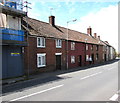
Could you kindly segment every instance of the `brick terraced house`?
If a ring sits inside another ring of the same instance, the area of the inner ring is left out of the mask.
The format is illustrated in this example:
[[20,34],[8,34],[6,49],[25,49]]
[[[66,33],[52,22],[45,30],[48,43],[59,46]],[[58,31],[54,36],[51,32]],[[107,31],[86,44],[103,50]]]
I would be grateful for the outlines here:
[[[49,23],[44,22],[30,18],[29,17],[26,22],[26,18],[23,19],[23,29],[27,30],[29,34],[28,37],[28,47],[25,47],[24,55],[25,67],[26,73],[37,73],[41,72],[52,71],[60,69],[67,69],[85,66],[87,65],[99,63],[106,61],[106,59],[107,53],[105,49],[107,45],[106,43],[101,40],[100,41],[100,36],[97,36],[97,34],[95,32],[93,37],[92,33],[92,29],[90,26],[87,30],[87,34],[83,33],[73,30],[68,29],[68,36],[67,33],[67,28],[62,27],[55,25],[55,16],[50,16],[49,19]],[[111,55],[111,59],[114,59],[115,57],[114,50],[110,50],[112,51]],[[114,49],[111,45],[110,47]],[[27,25],[28,22],[28,27]]]

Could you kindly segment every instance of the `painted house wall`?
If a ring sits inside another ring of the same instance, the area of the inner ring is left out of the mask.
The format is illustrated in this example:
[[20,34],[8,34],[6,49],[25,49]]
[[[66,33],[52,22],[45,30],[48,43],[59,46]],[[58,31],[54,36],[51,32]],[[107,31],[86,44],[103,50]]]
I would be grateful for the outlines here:
[[[23,63],[24,63],[23,59],[22,46],[23,48],[25,46],[25,42],[22,35],[23,34],[25,33],[21,32],[17,32],[16,30],[21,30],[21,18],[26,15],[21,15],[24,13],[18,12],[14,11],[16,10],[11,9],[11,12],[7,11],[9,8],[10,7],[6,7],[5,10],[3,9],[4,10],[4,14],[2,13],[0,13],[0,27],[8,28],[9,29],[5,29],[1,28],[2,31],[3,29],[3,33],[0,34],[3,35],[2,42],[2,50],[3,54],[2,57],[2,61],[5,61],[2,64],[2,78],[0,78],[0,79],[11,78],[20,76],[24,75],[24,68]],[[18,39],[17,37],[19,37],[13,34],[15,34],[19,35],[19,33],[21,33],[21,34]],[[17,17],[19,15],[22,17]],[[15,30],[11,30],[11,29],[15,29]],[[22,37],[22,40],[19,39],[21,39]],[[11,13],[12,12],[14,13]]]
[[0,27],[10,28],[13,29],[17,30],[21,30],[21,18],[8,15],[6,17],[6,14],[0,13]]
[[6,15],[2,13],[0,13],[0,27],[6,27],[7,23],[6,22]]
[[7,16],[6,21],[7,19],[6,24],[7,24],[6,27],[9,28],[17,30],[21,30],[21,18],[8,15]]

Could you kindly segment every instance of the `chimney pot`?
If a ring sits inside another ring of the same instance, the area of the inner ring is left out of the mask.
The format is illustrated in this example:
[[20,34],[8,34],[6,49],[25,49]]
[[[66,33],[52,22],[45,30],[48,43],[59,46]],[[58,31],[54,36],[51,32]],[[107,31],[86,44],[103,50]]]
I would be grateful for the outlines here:
[[104,41],[108,44],[109,44],[108,41]]
[[87,28],[87,34],[90,34],[92,37],[92,29],[89,25],[89,28]]
[[94,33],[94,38],[97,38],[97,33]]
[[49,24],[53,26],[55,25],[55,16],[49,16]]
[[100,40],[100,36],[98,36],[99,41]]

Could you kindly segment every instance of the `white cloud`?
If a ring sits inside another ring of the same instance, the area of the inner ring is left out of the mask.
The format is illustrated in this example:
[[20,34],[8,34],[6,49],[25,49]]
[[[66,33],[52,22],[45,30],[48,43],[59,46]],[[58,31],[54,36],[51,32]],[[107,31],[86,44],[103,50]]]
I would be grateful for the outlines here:
[[113,46],[117,49],[118,49],[118,5],[110,5],[109,7],[103,8],[97,12],[95,13],[92,12],[85,16],[80,18],[80,20],[73,24],[69,24],[69,28],[82,32],[86,33],[87,31],[87,29],[90,25],[92,28],[92,32],[95,33],[96,33],[102,37],[100,38],[104,41],[107,41]]

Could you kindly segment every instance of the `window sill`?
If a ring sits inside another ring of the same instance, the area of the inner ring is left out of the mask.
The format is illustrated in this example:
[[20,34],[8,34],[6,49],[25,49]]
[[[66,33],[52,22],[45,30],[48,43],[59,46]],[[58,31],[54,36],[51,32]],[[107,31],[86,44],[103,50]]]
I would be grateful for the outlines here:
[[37,48],[46,48],[43,46],[37,46]]
[[47,66],[45,65],[40,65],[42,66],[38,66],[38,68],[45,67]]
[[55,47],[58,48],[63,48],[61,47]]

